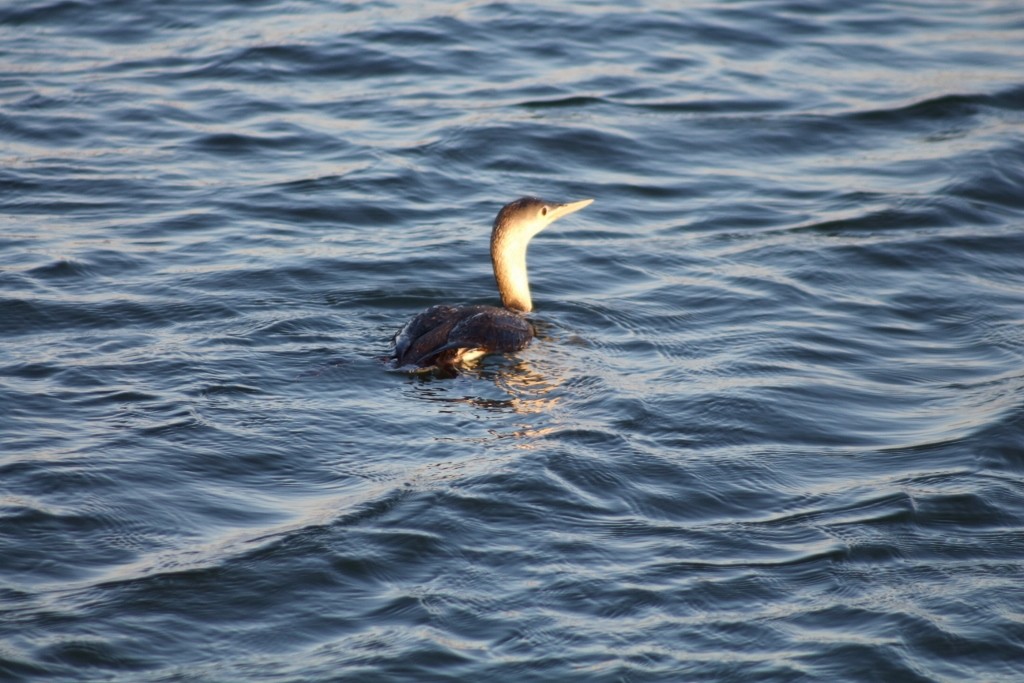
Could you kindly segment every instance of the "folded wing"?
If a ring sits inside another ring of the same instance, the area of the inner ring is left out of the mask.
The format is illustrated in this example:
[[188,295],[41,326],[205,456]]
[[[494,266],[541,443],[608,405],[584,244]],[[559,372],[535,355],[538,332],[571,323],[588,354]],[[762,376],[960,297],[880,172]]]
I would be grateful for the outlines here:
[[414,365],[419,367],[450,366],[457,363],[467,353],[501,353],[517,351],[527,345],[534,335],[533,327],[523,316],[507,309],[490,306],[456,306],[438,305],[427,309],[413,319],[396,336],[393,356],[398,366]]

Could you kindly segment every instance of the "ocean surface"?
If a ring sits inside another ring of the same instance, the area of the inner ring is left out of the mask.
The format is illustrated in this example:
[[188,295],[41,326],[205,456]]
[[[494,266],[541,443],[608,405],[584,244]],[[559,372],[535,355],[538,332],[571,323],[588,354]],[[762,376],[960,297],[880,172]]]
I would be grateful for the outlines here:
[[[0,7],[0,681],[461,681],[1024,681],[1024,5],[1019,0],[591,2],[575,3],[24,0]],[[488,255],[489,226],[501,205],[523,195],[596,202],[535,238],[529,262],[539,339],[521,353],[488,358],[454,377],[399,372],[385,362],[393,333],[432,303],[497,303]]]

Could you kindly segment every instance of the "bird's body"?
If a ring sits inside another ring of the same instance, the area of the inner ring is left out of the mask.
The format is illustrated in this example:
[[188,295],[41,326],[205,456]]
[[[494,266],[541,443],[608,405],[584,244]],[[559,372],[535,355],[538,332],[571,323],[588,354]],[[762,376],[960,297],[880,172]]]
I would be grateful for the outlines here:
[[533,326],[523,315],[532,309],[526,266],[526,252],[529,240],[555,220],[589,205],[592,199],[563,204],[554,203],[532,197],[525,197],[505,205],[495,219],[491,237],[491,258],[503,307],[480,305],[456,306],[436,305],[427,309],[414,318],[395,335],[392,357],[398,367],[451,368],[488,353],[505,353],[517,351],[526,346],[534,336]]
[[462,364],[487,353],[501,353],[518,351],[527,345],[534,335],[532,325],[521,314],[503,308],[483,305],[463,306],[436,305],[427,309],[410,321],[396,336],[394,356],[398,366],[445,367]]

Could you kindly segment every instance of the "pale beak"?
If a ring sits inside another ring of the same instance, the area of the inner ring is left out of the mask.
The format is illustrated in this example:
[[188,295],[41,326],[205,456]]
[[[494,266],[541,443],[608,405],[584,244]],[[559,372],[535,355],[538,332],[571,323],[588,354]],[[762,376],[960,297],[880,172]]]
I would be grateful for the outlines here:
[[552,221],[575,212],[591,204],[595,200],[591,199],[586,199],[582,200],[553,206],[549,214],[549,219]]

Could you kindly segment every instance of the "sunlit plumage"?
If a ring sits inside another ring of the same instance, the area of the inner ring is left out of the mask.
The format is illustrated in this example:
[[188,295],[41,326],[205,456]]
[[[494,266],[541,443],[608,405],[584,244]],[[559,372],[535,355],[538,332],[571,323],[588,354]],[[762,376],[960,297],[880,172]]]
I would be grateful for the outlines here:
[[502,306],[473,305],[463,306],[435,305],[420,313],[395,335],[392,357],[398,366],[414,366],[419,368],[451,367],[488,353],[501,353],[518,351],[527,345],[534,335],[533,327],[523,314],[530,312],[532,307],[526,264],[527,247],[533,237],[557,219],[582,209],[594,200],[590,199],[567,203],[555,203],[533,197],[523,197],[502,207],[494,222],[491,237],[491,258]]

